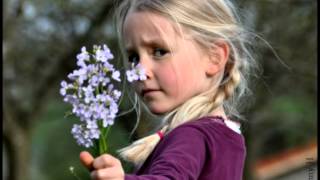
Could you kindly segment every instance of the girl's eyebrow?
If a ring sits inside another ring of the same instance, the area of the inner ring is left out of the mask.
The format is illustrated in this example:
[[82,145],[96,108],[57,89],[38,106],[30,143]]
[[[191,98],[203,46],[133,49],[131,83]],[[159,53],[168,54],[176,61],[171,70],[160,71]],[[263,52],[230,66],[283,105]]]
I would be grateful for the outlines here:
[[[141,45],[144,47],[151,47],[162,46],[166,46],[166,45],[165,41],[161,38],[152,38],[154,39],[142,40]],[[135,51],[135,50],[134,46],[128,45],[127,47],[126,45],[126,49],[125,47],[127,53],[129,53]]]

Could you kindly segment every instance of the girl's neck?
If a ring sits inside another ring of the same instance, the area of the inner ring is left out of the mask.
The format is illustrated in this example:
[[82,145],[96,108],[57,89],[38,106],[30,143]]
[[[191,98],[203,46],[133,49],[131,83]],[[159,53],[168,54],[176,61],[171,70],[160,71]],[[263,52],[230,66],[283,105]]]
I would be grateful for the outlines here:
[[214,110],[209,114],[212,116],[221,116],[224,120],[229,121],[231,121],[235,123],[239,126],[240,126],[240,123],[232,120],[228,118],[226,114],[225,113],[223,106],[220,106]]
[[211,112],[210,115],[213,116],[220,116],[225,119],[228,119],[225,113],[223,106],[220,106],[218,107]]

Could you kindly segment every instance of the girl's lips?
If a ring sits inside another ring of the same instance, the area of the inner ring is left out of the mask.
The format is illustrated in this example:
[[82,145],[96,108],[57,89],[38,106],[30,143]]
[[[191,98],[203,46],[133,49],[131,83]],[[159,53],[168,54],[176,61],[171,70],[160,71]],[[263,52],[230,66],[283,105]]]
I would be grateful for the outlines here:
[[141,95],[142,93],[142,97],[145,97],[143,96],[156,92],[160,91],[157,89],[145,89],[144,91],[143,89]]

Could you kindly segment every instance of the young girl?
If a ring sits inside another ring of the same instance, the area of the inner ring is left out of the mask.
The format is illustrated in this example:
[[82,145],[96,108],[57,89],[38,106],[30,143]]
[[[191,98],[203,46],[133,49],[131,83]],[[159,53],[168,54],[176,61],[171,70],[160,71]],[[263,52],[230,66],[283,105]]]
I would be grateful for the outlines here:
[[90,170],[92,179],[107,180],[164,180],[168,179],[183,180],[237,180],[242,179],[246,151],[244,139],[240,131],[240,122],[229,119],[239,119],[240,115],[237,110],[240,100],[248,91],[246,78],[254,63],[245,45],[248,41],[246,31],[241,27],[233,6],[228,0],[125,0],[118,8],[118,34],[127,64],[138,63],[145,69],[147,80],[137,82],[133,84],[136,93],[151,113],[163,117],[161,127],[158,132],[137,141],[120,151],[120,155],[126,160],[133,162],[138,170],[133,174],[125,174],[119,160],[107,153],[94,159],[88,152],[80,152],[80,161]]

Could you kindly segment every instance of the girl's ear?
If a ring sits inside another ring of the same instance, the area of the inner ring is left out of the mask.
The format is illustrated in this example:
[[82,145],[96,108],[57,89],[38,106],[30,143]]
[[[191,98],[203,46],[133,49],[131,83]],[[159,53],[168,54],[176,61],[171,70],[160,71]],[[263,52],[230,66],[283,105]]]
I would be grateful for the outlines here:
[[206,69],[206,73],[208,76],[212,76],[221,71],[224,70],[226,64],[229,58],[229,46],[226,42],[222,41],[218,41],[220,42],[216,42],[215,44],[210,50],[209,59],[209,63],[208,61]]

